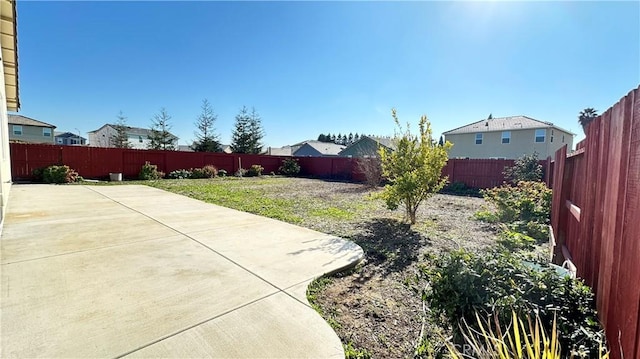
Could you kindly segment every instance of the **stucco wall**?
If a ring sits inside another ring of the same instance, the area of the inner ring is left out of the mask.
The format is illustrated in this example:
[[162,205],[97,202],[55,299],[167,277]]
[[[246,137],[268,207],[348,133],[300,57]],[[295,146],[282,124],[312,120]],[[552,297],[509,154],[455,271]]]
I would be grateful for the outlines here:
[[4,217],[11,184],[11,171],[9,145],[8,114],[7,112],[4,74],[4,67],[0,65],[0,224],[4,218]]
[[511,138],[508,144],[502,144],[502,131],[488,132],[481,132],[483,135],[482,144],[476,144],[476,133],[454,134],[446,135],[446,139],[454,144],[449,153],[449,158],[469,158],[473,159],[486,158],[495,158],[516,159],[520,157],[524,154],[530,154],[537,151],[539,159],[545,159],[549,156],[554,156],[556,150],[567,144],[570,150],[573,144],[573,135],[554,128],[545,128],[545,141],[540,143],[535,142],[535,129],[517,130],[511,130]]

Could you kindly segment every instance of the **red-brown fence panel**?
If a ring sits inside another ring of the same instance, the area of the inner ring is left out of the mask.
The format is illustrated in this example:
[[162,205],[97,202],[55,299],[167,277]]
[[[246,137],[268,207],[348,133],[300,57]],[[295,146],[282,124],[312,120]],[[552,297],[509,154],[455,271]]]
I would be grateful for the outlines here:
[[592,122],[588,127],[586,139],[579,144],[579,150],[565,158],[562,149],[557,152],[554,167],[552,222],[554,233],[559,245],[565,244],[578,273],[595,291],[599,317],[605,328],[612,358],[631,358],[640,356],[640,269],[640,86]]

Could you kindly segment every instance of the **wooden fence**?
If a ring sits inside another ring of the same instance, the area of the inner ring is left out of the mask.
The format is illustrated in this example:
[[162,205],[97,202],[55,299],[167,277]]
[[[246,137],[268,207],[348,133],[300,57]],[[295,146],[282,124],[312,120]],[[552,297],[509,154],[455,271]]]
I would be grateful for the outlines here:
[[555,154],[552,217],[553,234],[557,244],[555,255],[557,263],[570,258],[577,270],[577,275],[594,289],[600,319],[605,328],[612,358],[640,358],[640,129],[640,86],[596,119],[589,125],[586,138],[577,151],[567,156],[565,146]]
[[[135,179],[145,161],[158,165],[158,169],[166,173],[179,169],[188,169],[211,164],[232,174],[240,168],[248,168],[252,165],[258,164],[264,167],[264,173],[276,172],[286,157],[259,155],[141,150],[72,146],[27,144],[11,143],[10,147],[11,153],[12,176],[14,180],[27,180],[32,178],[32,173],[34,169],[56,164],[65,164],[76,170],[81,175],[86,178],[104,179],[109,177],[109,173],[123,173],[124,179]],[[454,159],[450,159],[442,172],[449,177],[451,183],[460,182],[472,188],[489,188],[501,185],[505,179],[502,173],[505,167],[514,165],[514,160]],[[356,159],[340,157],[296,157],[302,170],[300,175],[344,180],[363,181],[365,176],[358,170]],[[550,161],[541,161],[544,166]]]

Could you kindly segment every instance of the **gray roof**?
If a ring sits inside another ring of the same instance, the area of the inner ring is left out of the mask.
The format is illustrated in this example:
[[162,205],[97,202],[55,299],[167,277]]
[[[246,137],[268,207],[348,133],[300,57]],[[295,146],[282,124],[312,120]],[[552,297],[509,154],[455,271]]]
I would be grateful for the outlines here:
[[[146,128],[140,128],[136,127],[126,126],[126,132],[128,135],[141,136],[147,136],[151,135],[151,130]],[[91,131],[88,133],[93,133],[98,131],[107,126],[111,127],[115,129],[118,126],[114,124],[106,124],[97,130]],[[173,138],[177,139],[178,137],[172,134],[170,135],[174,137]]]
[[[318,151],[320,153],[324,155],[336,155],[346,147],[344,145],[340,145],[333,143],[317,141],[306,141],[298,150],[305,145],[307,145]],[[295,152],[293,155],[295,156]]]
[[512,130],[529,129],[553,128],[572,134],[571,132],[554,125],[550,122],[541,121],[525,116],[511,116],[507,117],[495,118],[482,120],[451,130],[444,132],[444,135],[484,132],[505,131]]
[[8,123],[10,124],[30,126],[44,127],[55,128],[56,126],[40,121],[25,116],[13,114],[9,114],[8,117]]
[[390,149],[396,150],[396,143],[395,143],[393,138],[389,137],[380,137],[362,136],[361,139],[364,137],[369,138],[377,142],[381,145]]

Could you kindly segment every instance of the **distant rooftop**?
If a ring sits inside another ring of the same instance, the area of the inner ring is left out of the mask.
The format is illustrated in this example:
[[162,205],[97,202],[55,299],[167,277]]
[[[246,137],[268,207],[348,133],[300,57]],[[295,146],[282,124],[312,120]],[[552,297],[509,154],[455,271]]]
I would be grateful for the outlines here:
[[55,128],[56,126],[40,121],[21,115],[13,114],[9,114],[8,117],[8,123],[11,124],[29,126],[48,127]]
[[511,116],[509,117],[504,117],[481,120],[449,131],[444,132],[444,135],[484,132],[502,131],[511,130],[526,129],[555,128],[568,133],[572,133],[552,124],[554,123],[537,120],[526,116]]

